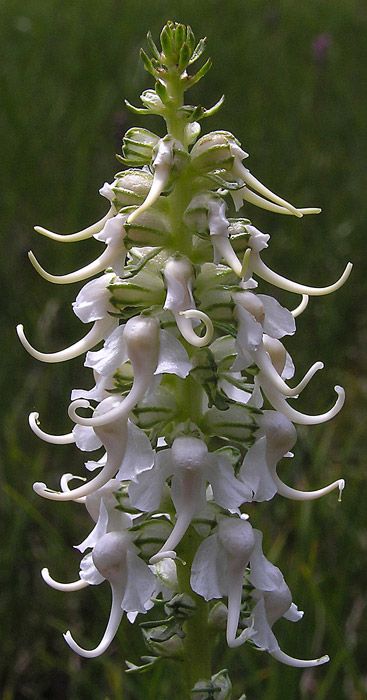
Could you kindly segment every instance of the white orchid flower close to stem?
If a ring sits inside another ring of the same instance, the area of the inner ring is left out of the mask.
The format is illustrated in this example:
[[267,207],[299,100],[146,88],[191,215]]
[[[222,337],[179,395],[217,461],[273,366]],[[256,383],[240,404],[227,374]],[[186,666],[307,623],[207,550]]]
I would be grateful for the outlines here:
[[257,431],[255,443],[249,449],[243,461],[238,477],[253,494],[252,500],[259,501],[270,500],[277,493],[286,498],[302,501],[314,500],[326,495],[332,491],[338,489],[340,495],[345,486],[345,479],[339,479],[320,489],[309,491],[300,490],[289,487],[278,477],[276,469],[278,463],[283,457],[287,457],[297,440],[296,430],[292,423],[281,413],[274,411],[265,411],[259,419],[259,430]]
[[[185,340],[195,347],[202,347],[209,344],[212,339],[214,331],[212,322],[207,314],[196,309],[192,291],[193,270],[192,266],[186,258],[171,258],[165,265],[163,273],[167,289],[167,293],[165,303],[163,308],[171,311],[174,315],[178,329]],[[202,321],[206,329],[204,336],[198,336],[195,332],[193,328],[192,320]]]
[[105,534],[98,540],[93,549],[92,554],[87,556],[82,573],[88,583],[95,585],[105,580],[109,581],[112,592],[112,598],[111,611],[105,632],[99,644],[93,650],[86,650],[77,644],[68,630],[64,635],[64,639],[75,652],[86,658],[94,658],[103,654],[115,637],[124,611],[129,612],[145,612],[156,587],[155,576],[149,568],[138,555],[130,533],[118,531],[112,531]]

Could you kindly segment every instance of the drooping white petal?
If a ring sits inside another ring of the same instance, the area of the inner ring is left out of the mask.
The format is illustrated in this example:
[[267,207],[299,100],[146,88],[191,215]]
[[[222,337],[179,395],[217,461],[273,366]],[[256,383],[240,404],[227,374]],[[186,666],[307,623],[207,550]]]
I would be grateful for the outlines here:
[[153,595],[156,587],[156,581],[153,573],[148,566],[135,552],[131,550],[127,552],[126,558],[127,578],[123,597],[121,603],[122,609],[128,612],[133,612],[135,611],[143,613],[147,611],[147,604],[149,608],[150,599]]
[[150,208],[159,197],[166,185],[168,181],[172,167],[173,161],[173,150],[175,142],[171,140],[160,139],[156,148],[157,152],[153,162],[154,175],[152,184],[149,192],[144,202],[128,217],[128,223],[132,223],[137,218],[145,211]]
[[128,395],[123,399],[119,398],[113,401],[114,404],[109,411],[99,415],[94,415],[88,418],[84,418],[77,413],[77,408],[91,408],[89,402],[81,399],[70,404],[68,411],[70,418],[80,425],[85,425],[94,427],[103,426],[123,418],[127,419],[129,413],[143,397],[151,385],[157,365],[159,353],[159,323],[154,317],[140,316],[129,319],[125,327],[124,338],[126,342],[128,354],[133,368],[134,378],[133,385]]
[[88,352],[85,362],[85,366],[93,369],[102,375],[112,375],[120,365],[127,361],[128,357],[128,353],[124,336],[126,324],[117,326],[107,338],[102,349],[94,352]]
[[[285,215],[295,215],[289,209],[274,203],[250,190],[247,186],[239,189],[232,192],[231,193],[233,199],[237,210],[241,207],[243,201],[247,201],[252,204],[266,210]],[[298,212],[303,215],[312,214],[317,214],[321,212],[321,208],[297,208]]]
[[[92,493],[106,484],[110,479],[114,477],[121,464],[126,446],[127,438],[127,420],[121,419],[95,428],[97,436],[105,447],[107,454],[107,458],[106,463],[97,476],[82,486],[67,492],[58,492],[48,489],[44,483],[40,482],[36,482],[33,486],[34,491],[40,495],[50,500],[68,501],[78,499]],[[110,415],[114,409],[115,401],[112,396],[100,403],[95,412],[97,415],[97,420],[104,415]]]
[[87,581],[80,579],[76,581],[68,583],[62,583],[57,581],[50,576],[48,568],[43,568],[41,571],[42,578],[48,585],[56,590],[67,592],[72,592],[76,591],[81,590],[89,585]]
[[260,294],[256,296],[262,301],[265,313],[263,324],[264,333],[265,333],[274,338],[280,339],[285,335],[294,335],[296,328],[294,318],[291,312],[280,304],[276,299],[267,295]]
[[102,443],[99,438],[91,427],[75,425],[72,433],[77,446],[79,450],[86,451],[93,451],[101,447]]
[[81,578],[90,585],[98,585],[106,579],[100,573],[97,569],[93,561],[91,551],[82,558],[80,565],[80,570],[79,574]]
[[128,423],[128,437],[126,450],[116,478],[121,481],[128,480],[136,480],[139,474],[151,469],[153,466],[155,453],[151,446],[150,440],[144,432],[129,420]]
[[106,317],[110,311],[114,310],[110,302],[110,293],[108,286],[116,276],[114,273],[105,273],[98,278],[90,281],[82,287],[75,300],[72,304],[73,310],[77,317],[84,323],[95,321]]
[[24,333],[23,327],[20,323],[16,328],[18,336],[23,346],[35,359],[48,363],[54,363],[63,362],[75,358],[88,351],[102,340],[105,336],[116,324],[116,320],[109,317],[108,318],[96,321],[90,331],[80,340],[61,351],[50,353],[41,352],[35,349],[28,341]]
[[69,630],[63,635],[65,640],[72,650],[81,656],[87,658],[95,658],[103,654],[110,645],[116,634],[124,611],[121,608],[121,592],[117,591],[112,588],[112,604],[109,619],[106,630],[99,645],[91,650],[84,649],[75,642]]
[[218,541],[218,534],[213,534],[202,541],[197,550],[192,565],[190,583],[192,590],[208,601],[226,595],[226,587],[220,564],[222,552],[221,552]]
[[75,442],[75,438],[73,433],[69,433],[61,435],[57,435],[49,434],[43,431],[39,426],[39,414],[36,412],[32,412],[29,416],[29,424],[32,431],[39,437],[46,442],[53,444],[71,444]]
[[155,371],[155,375],[168,373],[169,374],[175,374],[181,378],[185,378],[192,368],[192,364],[187,353],[187,352],[180,342],[170,333],[164,330],[160,330],[160,342],[158,362],[157,367]]
[[348,262],[342,275],[335,283],[324,287],[313,287],[295,282],[284,277],[275,272],[265,265],[258,255],[257,257],[252,259],[253,270],[255,274],[274,286],[291,292],[313,296],[321,296],[329,294],[340,288],[347,280],[351,272],[353,266],[352,263]]
[[228,457],[224,455],[213,455],[208,466],[205,471],[206,477],[212,487],[215,502],[220,506],[233,512],[239,508],[242,503],[252,500],[251,496],[251,492],[240,480],[235,477],[232,465]]
[[54,240],[62,242],[73,242],[87,239],[99,232],[104,226],[108,220],[114,216],[116,212],[114,206],[111,206],[107,214],[98,221],[86,228],[78,232],[71,234],[61,234],[55,233],[41,226],[35,226],[34,230],[38,233]]
[[269,471],[266,459],[266,444],[267,442],[265,437],[262,437],[255,441],[254,445],[250,447],[245,457],[239,473],[239,478],[245,486],[249,490],[251,495],[248,499],[250,501],[254,500],[260,502],[272,499],[277,492],[277,487]]

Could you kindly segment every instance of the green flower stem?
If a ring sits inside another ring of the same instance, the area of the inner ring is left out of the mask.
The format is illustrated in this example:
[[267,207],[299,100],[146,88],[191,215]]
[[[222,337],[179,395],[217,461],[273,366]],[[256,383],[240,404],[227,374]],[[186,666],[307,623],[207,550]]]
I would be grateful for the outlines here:
[[203,598],[193,592],[190,585],[190,578],[192,562],[201,539],[191,526],[178,548],[177,572],[180,592],[189,595],[194,601],[196,605],[195,613],[184,624],[185,637],[184,642],[184,670],[188,693],[187,697],[191,699],[191,690],[197,681],[211,678],[212,635],[208,625],[208,605]]
[[[200,540],[194,529],[190,527],[178,549],[177,571],[180,593],[186,593],[195,601],[196,607],[194,615],[187,620],[184,625],[185,636],[184,643],[184,671],[187,697],[191,699],[191,690],[197,681],[211,678],[211,635],[208,626],[208,605],[203,598],[193,592],[190,585],[191,565]],[[184,170],[178,177],[173,190],[169,197],[171,229],[175,242],[176,250],[190,257],[192,252],[192,238],[184,223],[184,213],[193,195],[191,183]],[[183,104],[184,90],[176,67],[172,67],[167,84],[167,90],[171,100],[170,104],[167,108],[166,119],[167,130],[169,134],[184,144],[185,138],[185,119],[177,112]],[[192,421],[200,424],[202,416],[202,390],[194,380],[188,377],[182,385],[182,406],[183,414]],[[192,353],[194,348],[187,348]]]
[[167,105],[165,119],[168,133],[174,138],[178,139],[182,144],[184,141],[184,132],[185,124],[183,116],[179,115],[178,111],[183,105],[184,99],[184,91],[179,73],[176,66],[174,66],[169,71],[166,84],[167,91],[171,102]]

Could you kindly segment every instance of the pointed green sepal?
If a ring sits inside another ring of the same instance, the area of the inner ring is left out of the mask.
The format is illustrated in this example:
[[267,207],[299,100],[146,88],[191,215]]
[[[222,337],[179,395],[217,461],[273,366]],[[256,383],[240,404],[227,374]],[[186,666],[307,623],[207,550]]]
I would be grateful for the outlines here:
[[162,81],[158,80],[155,84],[155,91],[160,99],[161,99],[162,103],[166,105],[169,103],[170,99],[168,92],[166,87]]
[[153,65],[151,60],[145,52],[143,48],[141,48],[140,51],[140,56],[144,66],[145,70],[149,73],[154,77],[158,76],[157,75],[157,72]]
[[200,39],[198,43],[191,56],[189,63],[190,65],[197,61],[206,49],[206,37],[205,37],[201,39]]
[[179,56],[178,67],[179,71],[183,71],[187,66],[189,62],[191,52],[189,47],[187,43],[184,43],[180,51]]
[[192,87],[192,86],[200,81],[212,67],[212,62],[210,58],[207,59],[207,60],[195,75],[190,76],[188,79],[188,87]]
[[169,58],[172,52],[172,48],[173,40],[172,31],[169,22],[163,28],[160,35],[160,40],[161,46],[166,58]]
[[127,108],[132,112],[139,115],[150,113],[148,112],[150,111],[145,108],[140,108],[133,105],[126,99],[124,101]]
[[190,53],[191,57],[193,53],[195,48],[195,44],[196,42],[194,34],[190,26],[188,25],[187,24],[186,31],[186,43],[188,44],[190,51]]
[[225,100],[225,96],[223,94],[220,99],[211,107],[207,109],[205,108],[204,107],[204,112],[201,118],[205,118],[210,117],[217,113],[221,108],[222,107]]
[[160,52],[159,51],[154,41],[152,36],[151,31],[148,31],[147,36],[147,41],[149,48],[156,59],[160,62],[161,58]]

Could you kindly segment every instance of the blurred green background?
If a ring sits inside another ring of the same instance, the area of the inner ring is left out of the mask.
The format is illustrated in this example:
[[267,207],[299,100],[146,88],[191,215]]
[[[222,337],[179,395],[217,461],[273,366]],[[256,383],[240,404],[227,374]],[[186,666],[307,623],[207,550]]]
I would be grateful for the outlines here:
[[346,287],[331,296],[312,300],[288,346],[296,362],[298,377],[314,360],[323,359],[327,368],[316,377],[302,399],[302,407],[315,413],[332,405],[334,383],[346,386],[347,400],[343,413],[329,425],[300,430],[295,460],[283,471],[285,480],[299,488],[316,488],[344,475],[348,484],[340,505],[334,494],[314,503],[302,504],[277,499],[256,509],[256,524],[264,530],[265,552],[280,566],[305,617],[298,625],[279,622],[276,631],[283,648],[297,657],[330,653],[331,664],[315,670],[300,671],[273,663],[269,657],[246,647],[230,653],[219,643],[215,669],[229,667],[235,686],[234,699],[245,690],[248,700],[314,698],[359,700],[367,696],[366,561],[367,538],[365,477],[366,363],[365,265],[367,117],[365,74],[367,66],[367,5],[365,0],[230,0],[224,1],[56,0],[0,0],[0,30],[2,53],[0,126],[2,137],[1,172],[2,360],[0,365],[2,401],[2,484],[1,625],[0,686],[3,700],[44,699],[96,700],[181,698],[174,663],[137,679],[124,674],[124,657],[136,663],[143,650],[139,629],[124,623],[110,651],[99,660],[82,660],[69,651],[60,634],[70,627],[77,639],[98,640],[109,610],[108,586],[69,595],[53,591],[42,582],[39,572],[44,565],[60,580],[72,580],[77,575],[79,558],[71,547],[83,539],[91,527],[83,508],[75,504],[53,505],[34,496],[31,485],[36,479],[55,484],[63,471],[82,472],[82,461],[71,447],[55,447],[39,442],[28,429],[27,414],[37,408],[47,431],[68,431],[66,412],[71,387],[88,385],[79,359],[60,366],[41,365],[26,355],[16,338],[14,327],[21,320],[33,344],[44,350],[60,349],[82,334],[69,306],[81,285],[66,288],[49,284],[37,276],[26,256],[30,246],[48,270],[58,273],[69,271],[92,259],[98,248],[94,242],[62,247],[31,232],[36,223],[61,232],[75,231],[100,217],[107,208],[97,189],[119,169],[113,154],[120,149],[122,133],[134,123],[160,129],[154,122],[140,121],[125,110],[123,97],[137,105],[139,93],[151,84],[137,57],[149,27],[156,39],[167,18],[191,24],[197,38],[206,34],[215,69],[192,91],[191,100],[209,106],[225,92],[227,101],[219,114],[204,125],[207,130],[222,128],[233,131],[251,156],[248,162],[253,173],[275,191],[299,206],[320,205],[324,213],[301,220],[273,215],[248,207],[247,214],[259,228],[273,235],[267,258],[271,267],[298,280],[321,286],[335,281],[350,258],[356,266]]

